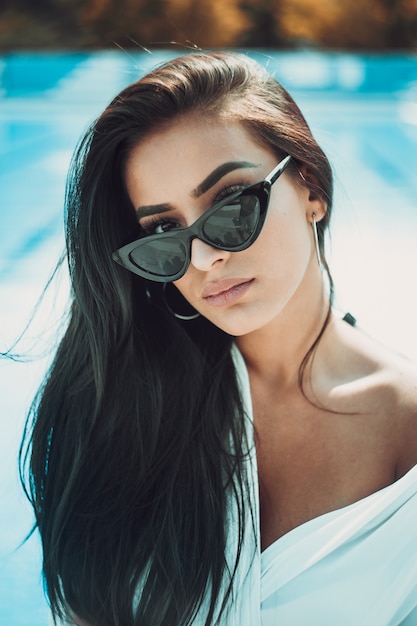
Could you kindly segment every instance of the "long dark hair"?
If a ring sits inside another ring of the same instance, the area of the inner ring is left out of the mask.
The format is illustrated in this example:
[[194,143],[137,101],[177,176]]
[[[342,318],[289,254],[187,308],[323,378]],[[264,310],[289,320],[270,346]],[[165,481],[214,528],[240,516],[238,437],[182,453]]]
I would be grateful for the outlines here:
[[[233,583],[245,533],[254,533],[248,510],[245,459],[248,453],[244,412],[231,355],[232,338],[202,318],[182,323],[148,297],[150,284],[113,263],[112,251],[138,236],[139,229],[124,183],[124,168],[130,149],[148,133],[182,115],[222,115],[241,122],[260,141],[280,155],[291,154],[295,164],[307,166],[317,192],[327,200],[327,214],[319,224],[319,240],[324,259],[324,235],[331,213],[332,177],[330,166],[293,99],[273,77],[246,56],[232,53],[194,53],[166,63],[120,93],[89,130],[75,153],[68,180],[66,199],[67,248],[71,283],[71,308],[68,327],[30,413],[21,452],[21,475],[33,506],[43,546],[43,570],[46,589],[55,618],[73,613],[94,626],[186,626],[203,607],[205,625],[213,624],[233,595]],[[231,499],[238,510],[237,546],[232,563],[226,562],[227,512]]]

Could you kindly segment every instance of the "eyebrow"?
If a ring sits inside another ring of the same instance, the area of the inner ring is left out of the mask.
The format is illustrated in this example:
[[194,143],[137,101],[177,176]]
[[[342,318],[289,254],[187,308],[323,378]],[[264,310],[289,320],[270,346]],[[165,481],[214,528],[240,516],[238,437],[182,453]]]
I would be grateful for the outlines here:
[[[245,161],[230,161],[219,166],[212,172],[191,192],[191,196],[197,198],[205,193],[227,174],[237,169],[246,168],[254,168],[259,167],[259,164]],[[136,214],[138,219],[148,216],[168,211],[174,208],[168,203],[161,203],[163,204],[150,205],[138,207],[136,210]]]
[[244,161],[230,161],[232,162],[227,162],[219,166],[202,181],[202,183],[193,190],[191,196],[198,198],[206,192],[213,186],[223,177],[230,172],[236,169],[260,167],[258,165],[250,162]]

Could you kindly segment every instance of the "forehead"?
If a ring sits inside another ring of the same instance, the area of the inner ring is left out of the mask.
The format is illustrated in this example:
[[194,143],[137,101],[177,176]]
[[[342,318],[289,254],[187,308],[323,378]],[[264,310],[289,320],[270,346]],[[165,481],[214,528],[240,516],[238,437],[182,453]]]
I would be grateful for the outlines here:
[[147,194],[149,189],[158,189],[168,186],[173,194],[177,187],[193,189],[212,171],[226,161],[251,161],[259,165],[260,169],[273,157],[272,151],[261,145],[241,123],[227,120],[197,117],[178,119],[169,125],[150,134],[140,141],[132,150],[127,160],[126,173],[126,183],[130,195]]

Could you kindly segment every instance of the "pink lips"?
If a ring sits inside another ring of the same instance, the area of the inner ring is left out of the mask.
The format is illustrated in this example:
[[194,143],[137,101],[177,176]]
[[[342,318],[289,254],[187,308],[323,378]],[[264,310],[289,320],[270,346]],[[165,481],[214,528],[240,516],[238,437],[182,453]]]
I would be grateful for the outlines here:
[[253,282],[253,278],[249,280],[245,279],[234,278],[232,279],[225,279],[215,282],[210,283],[203,288],[201,297],[214,306],[222,306],[233,303],[239,299],[243,295]]

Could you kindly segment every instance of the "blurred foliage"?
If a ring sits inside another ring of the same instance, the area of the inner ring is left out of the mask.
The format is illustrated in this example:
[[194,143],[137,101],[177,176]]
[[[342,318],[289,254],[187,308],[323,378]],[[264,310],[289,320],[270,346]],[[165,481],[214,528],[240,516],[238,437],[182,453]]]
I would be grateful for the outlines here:
[[313,47],[355,50],[417,50],[417,0],[303,0],[0,0],[0,48],[4,50],[17,49],[82,49],[142,46],[147,47],[170,47],[173,41],[181,46],[208,48],[241,47],[275,48]]

